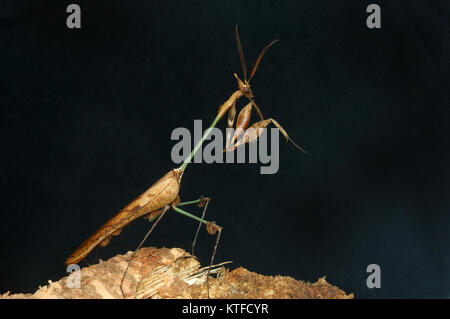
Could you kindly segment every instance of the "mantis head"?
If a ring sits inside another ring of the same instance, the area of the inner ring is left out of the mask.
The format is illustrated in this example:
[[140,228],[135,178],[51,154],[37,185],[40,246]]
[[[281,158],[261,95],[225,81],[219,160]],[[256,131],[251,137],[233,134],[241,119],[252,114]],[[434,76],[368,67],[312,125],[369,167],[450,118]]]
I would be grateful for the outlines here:
[[280,39],[276,39],[267,45],[263,49],[258,56],[256,60],[249,78],[247,79],[247,70],[245,60],[241,43],[238,31],[238,25],[236,25],[235,31],[237,44],[240,57],[244,76],[244,82],[239,78],[235,72],[234,75],[237,81],[239,89],[243,95],[250,99],[254,97],[249,84],[255,73],[263,56],[267,50],[269,48]]
[[235,72],[234,75],[237,81],[239,90],[241,91],[244,96],[250,99],[254,97],[250,87],[249,81],[246,80],[244,81],[241,80]]

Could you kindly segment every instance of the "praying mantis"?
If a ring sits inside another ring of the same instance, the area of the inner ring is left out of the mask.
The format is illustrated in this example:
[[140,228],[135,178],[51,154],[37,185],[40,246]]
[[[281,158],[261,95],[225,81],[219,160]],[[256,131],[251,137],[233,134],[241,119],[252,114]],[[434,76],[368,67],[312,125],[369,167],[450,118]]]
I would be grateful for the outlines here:
[[[147,238],[168,210],[172,209],[177,212],[198,221],[199,225],[192,246],[192,255],[194,251],[196,239],[202,224],[205,224],[209,234],[213,235],[217,234],[216,240],[210,263],[210,268],[212,267],[222,231],[222,227],[213,222],[204,219],[206,211],[210,198],[202,197],[196,200],[185,202],[180,202],[179,194],[182,176],[187,166],[217,123],[228,113],[227,127],[233,127],[236,113],[236,103],[241,97],[245,97],[250,101],[241,111],[236,122],[236,130],[233,136],[228,136],[225,151],[232,151],[241,145],[257,140],[263,129],[272,123],[281,131],[284,136],[300,149],[289,137],[281,125],[272,118],[264,119],[260,110],[254,100],[254,96],[250,87],[250,81],[253,77],[265,52],[279,40],[274,40],[263,48],[256,60],[249,78],[247,80],[247,71],[243,52],[237,26],[236,25],[235,34],[244,76],[243,81],[234,73],[238,88],[219,108],[217,115],[210,126],[205,132],[190,154],[183,162],[181,166],[171,170],[157,181],[153,185],[127,205],[89,237],[66,259],[66,265],[79,263],[97,246],[103,247],[108,245],[112,237],[120,234],[123,228],[136,219],[143,216],[151,221],[155,220],[151,228],[135,251],[137,251]],[[179,207],[195,204],[203,208],[202,217],[198,217]],[[246,130],[250,122],[251,111],[254,108],[258,114],[260,121],[251,126],[252,130]],[[209,296],[209,270],[207,276],[208,298]],[[128,267],[121,282],[121,289],[126,272]]]

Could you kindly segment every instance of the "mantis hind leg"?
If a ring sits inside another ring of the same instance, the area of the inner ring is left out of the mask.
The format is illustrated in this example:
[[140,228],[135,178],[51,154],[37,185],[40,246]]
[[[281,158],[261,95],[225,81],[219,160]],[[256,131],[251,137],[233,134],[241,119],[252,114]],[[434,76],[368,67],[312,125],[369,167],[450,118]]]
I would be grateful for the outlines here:
[[[197,204],[199,207],[203,207],[203,209],[201,219],[204,220],[209,202],[211,198],[202,196],[201,195],[200,199],[187,202],[183,202],[176,205],[177,207],[182,206],[193,204]],[[191,245],[191,255],[194,255],[195,247],[199,232],[203,221],[199,221],[199,224],[193,241]]]
[[170,208],[170,205],[166,205],[159,210],[158,209],[158,214],[155,215],[155,219],[156,217],[158,218],[153,224],[151,228],[144,237],[136,249],[135,249],[130,258],[128,264],[124,273],[121,280],[120,287],[123,297],[125,297],[125,294],[123,288],[123,284],[127,273],[131,263],[136,253],[142,246],[148,237],[152,232],[165,214]]
[[[194,241],[193,245],[195,245],[195,241],[197,237],[198,232],[202,223],[206,224],[206,228],[209,234],[213,235],[217,233],[216,241],[215,244],[207,274],[206,282],[207,286],[207,295],[210,299],[209,290],[209,279],[210,271],[212,267],[222,232],[222,227],[214,223],[216,222],[211,222],[204,220],[204,216],[206,212],[207,205],[210,199],[202,197],[198,200],[180,203],[171,207],[177,212],[194,219],[200,222]],[[204,206],[202,218],[200,218],[185,211],[178,206],[190,205],[188,204],[199,204],[200,207]]]

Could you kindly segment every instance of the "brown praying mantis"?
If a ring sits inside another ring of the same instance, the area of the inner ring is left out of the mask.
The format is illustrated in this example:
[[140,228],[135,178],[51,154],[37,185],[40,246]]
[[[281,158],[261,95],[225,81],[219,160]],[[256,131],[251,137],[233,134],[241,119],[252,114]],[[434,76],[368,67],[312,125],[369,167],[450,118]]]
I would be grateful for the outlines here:
[[[190,162],[212,130],[224,115],[228,112],[228,128],[233,127],[236,113],[236,101],[244,96],[250,101],[241,111],[237,119],[235,135],[227,137],[226,151],[232,151],[240,145],[252,142],[258,139],[263,129],[272,123],[279,129],[286,138],[299,148],[289,137],[280,124],[273,119],[264,119],[260,110],[254,101],[254,97],[249,82],[253,77],[264,54],[277,40],[272,41],[261,51],[256,60],[249,78],[247,80],[247,70],[238,31],[238,26],[236,26],[235,33],[239,53],[244,75],[244,82],[234,73],[239,88],[220,106],[217,114],[211,125],[205,132],[190,154],[183,162],[180,167],[172,169],[149,188],[121,210],[80,245],[66,260],[67,265],[77,263],[84,259],[95,247],[99,246],[103,247],[108,245],[112,237],[120,234],[122,229],[134,220],[142,216],[152,221],[156,219],[151,228],[135,251],[139,249],[165,214],[170,208],[179,213],[198,221],[199,225],[192,246],[193,255],[198,232],[204,223],[208,232],[212,235],[217,234],[215,245],[211,258],[206,281],[209,295],[209,271],[212,267],[222,231],[222,227],[204,219],[207,207],[210,199],[203,197],[199,199],[187,202],[180,202],[179,193],[183,173]],[[195,204],[203,208],[202,218],[198,217],[179,207]],[[251,126],[252,130],[246,130],[250,120],[252,108],[256,110],[261,120]],[[122,279],[121,288],[126,274],[128,267]],[[132,260],[134,253],[129,260]]]

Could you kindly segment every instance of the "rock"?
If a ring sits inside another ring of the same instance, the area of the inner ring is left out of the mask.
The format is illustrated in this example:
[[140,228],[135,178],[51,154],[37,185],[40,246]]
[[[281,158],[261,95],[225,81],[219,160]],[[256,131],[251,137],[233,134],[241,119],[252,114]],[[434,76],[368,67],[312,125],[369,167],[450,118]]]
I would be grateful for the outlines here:
[[[79,288],[70,288],[76,281],[78,274],[74,273],[56,282],[49,281],[48,285],[41,287],[33,294],[12,294],[8,292],[0,296],[2,298],[33,299],[66,298],[100,298],[104,299],[113,298],[173,298],[192,299],[207,298],[207,279],[208,267],[202,267],[195,257],[178,248],[163,248],[159,249],[150,247],[140,249],[133,258],[123,283],[124,297],[120,288],[120,284],[132,252],[122,255],[118,255],[106,261],[101,261],[97,264],[82,268],[79,273],[80,282]],[[314,283],[303,282],[286,276],[265,276],[251,272],[241,267],[231,271],[223,266],[228,263],[221,263],[212,269],[208,281],[210,298],[251,298],[268,299],[291,298],[295,299],[314,298],[327,298],[348,299],[353,298],[353,294],[348,295],[343,291],[327,282],[324,276]]]

